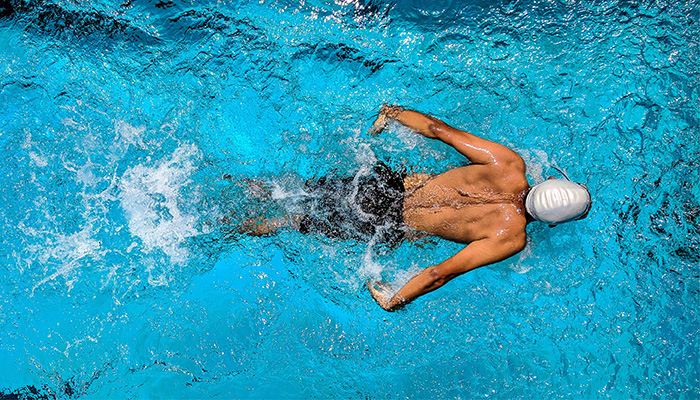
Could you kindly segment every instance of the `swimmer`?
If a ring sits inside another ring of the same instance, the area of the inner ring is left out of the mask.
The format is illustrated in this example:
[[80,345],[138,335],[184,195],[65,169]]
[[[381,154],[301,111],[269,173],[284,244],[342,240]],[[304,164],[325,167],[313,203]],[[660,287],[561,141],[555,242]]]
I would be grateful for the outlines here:
[[455,128],[436,118],[397,106],[383,106],[369,133],[378,135],[392,119],[430,139],[437,139],[452,147],[468,159],[472,164],[452,169],[435,176],[410,176],[405,180],[412,183],[403,196],[402,209],[403,224],[414,230],[466,245],[462,250],[439,264],[427,267],[393,294],[385,282],[368,282],[367,286],[374,300],[386,311],[397,310],[419,297],[440,288],[454,278],[472,270],[504,260],[523,250],[526,244],[526,225],[534,220],[553,225],[586,218],[591,206],[590,194],[585,186],[566,180],[553,178],[531,187],[526,178],[526,166],[520,155],[506,147]]
[[306,181],[304,191],[308,195],[304,203],[308,212],[272,218],[260,216],[251,219],[238,226],[237,232],[254,236],[268,235],[284,228],[292,228],[304,234],[319,234],[331,238],[382,242],[394,247],[405,241],[434,236],[467,245],[461,251],[443,262],[426,268],[394,293],[386,282],[368,282],[367,286],[374,300],[386,311],[397,310],[419,297],[441,287],[454,278],[471,270],[507,259],[521,251],[526,246],[526,225],[534,220],[553,225],[585,218],[591,206],[590,194],[585,186],[566,180],[553,178],[531,187],[527,181],[525,162],[516,152],[506,147],[455,128],[436,118],[397,106],[383,106],[368,133],[378,135],[392,119],[428,138],[439,140],[451,146],[470,161],[469,165],[452,169],[440,174],[409,174],[404,171],[395,171],[382,162],[355,176],[333,177],[327,176]]

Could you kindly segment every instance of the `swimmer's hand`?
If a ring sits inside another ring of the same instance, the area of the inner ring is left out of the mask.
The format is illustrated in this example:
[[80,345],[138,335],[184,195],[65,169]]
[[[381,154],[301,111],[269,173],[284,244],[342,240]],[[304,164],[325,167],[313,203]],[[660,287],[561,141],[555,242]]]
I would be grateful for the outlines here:
[[380,112],[376,119],[373,123],[371,127],[369,128],[368,132],[371,136],[375,136],[381,133],[385,128],[387,124],[387,122],[386,115],[382,112]]
[[381,108],[379,114],[368,131],[371,136],[375,136],[382,132],[386,127],[388,123],[388,118],[395,119],[402,112],[404,111],[404,107],[399,106],[383,104]]
[[386,282],[380,281],[367,281],[366,285],[371,295],[380,307],[387,311],[394,311],[399,308],[395,305],[392,305],[392,294],[391,287]]

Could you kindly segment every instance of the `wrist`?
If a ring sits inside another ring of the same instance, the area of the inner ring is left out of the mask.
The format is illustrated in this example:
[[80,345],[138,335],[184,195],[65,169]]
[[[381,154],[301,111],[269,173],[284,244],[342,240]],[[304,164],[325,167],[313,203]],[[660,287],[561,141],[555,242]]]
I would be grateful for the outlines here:
[[396,105],[385,105],[382,109],[382,114],[386,117],[393,119],[396,119],[405,109],[404,107]]
[[400,296],[396,293],[390,300],[386,302],[386,305],[385,310],[389,311],[393,311],[397,310],[401,308],[407,303],[406,299],[401,296]]

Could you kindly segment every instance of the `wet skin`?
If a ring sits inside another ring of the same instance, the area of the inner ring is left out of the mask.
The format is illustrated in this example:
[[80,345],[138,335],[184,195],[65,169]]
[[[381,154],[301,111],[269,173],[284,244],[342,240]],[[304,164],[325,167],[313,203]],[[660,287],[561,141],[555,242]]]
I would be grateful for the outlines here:
[[425,268],[392,296],[387,284],[381,282],[369,282],[368,287],[373,297],[382,308],[392,311],[427,293],[439,288],[452,279],[468,271],[506,259],[522,250],[526,243],[526,226],[528,221],[523,202],[529,187],[525,174],[525,163],[517,153],[506,147],[452,127],[442,121],[418,112],[385,105],[370,130],[373,135],[382,131],[388,119],[393,119],[428,138],[439,140],[453,147],[470,161],[470,165],[453,169],[432,177],[422,174],[406,178],[403,214],[406,225],[415,230],[420,231],[452,241],[467,244],[465,248],[442,263]]

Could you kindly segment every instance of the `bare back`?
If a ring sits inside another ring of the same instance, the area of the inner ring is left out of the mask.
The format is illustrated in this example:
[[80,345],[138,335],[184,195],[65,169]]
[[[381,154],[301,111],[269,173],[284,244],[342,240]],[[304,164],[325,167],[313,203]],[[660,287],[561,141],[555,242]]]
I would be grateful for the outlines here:
[[403,215],[405,222],[410,228],[428,233],[449,240],[462,243],[467,243],[491,237],[505,239],[510,235],[520,236],[524,233],[527,222],[523,204],[523,198],[528,186],[525,174],[525,165],[520,157],[513,153],[512,158],[496,165],[490,164],[475,164],[453,169],[424,181],[418,185],[409,186],[404,201]]

